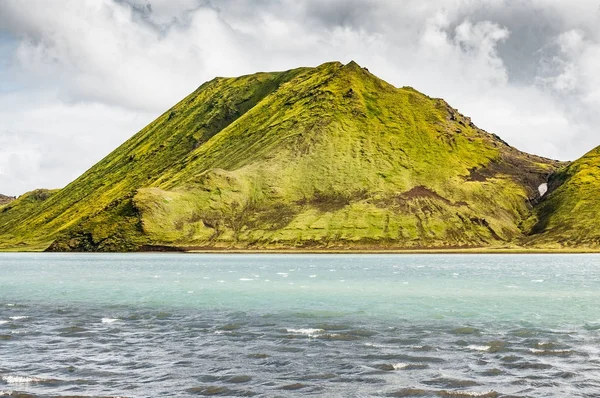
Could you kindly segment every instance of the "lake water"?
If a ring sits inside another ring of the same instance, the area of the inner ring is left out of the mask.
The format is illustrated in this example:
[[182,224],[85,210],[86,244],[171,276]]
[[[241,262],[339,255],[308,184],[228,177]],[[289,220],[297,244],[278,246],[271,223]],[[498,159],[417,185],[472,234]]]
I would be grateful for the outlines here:
[[159,396],[368,397],[600,397],[600,255],[240,255],[174,254],[0,254],[0,396],[16,396],[19,391],[38,397],[92,396],[155,397]]

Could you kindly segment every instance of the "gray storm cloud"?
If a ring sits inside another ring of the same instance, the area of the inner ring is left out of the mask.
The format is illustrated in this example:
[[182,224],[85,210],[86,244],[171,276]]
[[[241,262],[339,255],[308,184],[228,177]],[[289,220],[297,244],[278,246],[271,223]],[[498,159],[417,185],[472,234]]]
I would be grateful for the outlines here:
[[483,128],[498,135],[520,149],[554,158],[573,159],[600,144],[596,128],[600,123],[600,1],[504,0],[485,1],[305,0],[206,0],[64,0],[60,2],[3,0],[0,6],[0,193],[19,194],[34,188],[63,186],[203,82],[217,76],[234,76],[259,71],[280,70],[337,60],[347,62],[353,59],[396,86],[410,85],[431,96],[443,97]]

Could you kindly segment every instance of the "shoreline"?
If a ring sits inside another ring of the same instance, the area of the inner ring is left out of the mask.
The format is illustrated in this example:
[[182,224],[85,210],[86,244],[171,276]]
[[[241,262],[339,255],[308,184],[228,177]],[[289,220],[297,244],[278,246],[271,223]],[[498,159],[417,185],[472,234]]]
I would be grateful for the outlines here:
[[[248,249],[214,249],[194,250],[174,251],[184,254],[208,254],[212,253],[219,254],[600,254],[600,249],[487,249],[391,249],[387,250],[383,249],[301,249],[262,249],[258,250]],[[140,252],[143,253],[152,253],[152,251]]]
[[205,248],[200,249],[172,248],[161,247],[160,250],[144,250],[124,252],[82,252],[78,251],[60,252],[46,252],[43,250],[22,250],[0,249],[0,254],[5,253],[71,253],[104,254],[148,254],[152,253],[157,254],[266,254],[362,254],[368,255],[397,254],[446,254],[450,255],[455,254],[600,254],[600,249],[592,249],[570,248],[564,249],[516,248],[471,248],[449,249],[231,249],[217,248],[213,249]]

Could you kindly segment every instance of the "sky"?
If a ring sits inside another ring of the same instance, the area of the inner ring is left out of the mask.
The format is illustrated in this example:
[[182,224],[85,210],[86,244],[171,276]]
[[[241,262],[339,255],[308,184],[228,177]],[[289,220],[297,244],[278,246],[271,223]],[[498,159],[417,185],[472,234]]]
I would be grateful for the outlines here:
[[235,76],[261,71],[285,70],[302,66],[315,66],[328,61],[357,62],[396,87],[410,86],[430,96],[442,97],[484,130],[497,134],[518,149],[560,160],[574,160],[600,143],[600,0],[149,0],[0,0],[0,194],[18,195],[35,188],[62,188],[205,81],[217,76]]

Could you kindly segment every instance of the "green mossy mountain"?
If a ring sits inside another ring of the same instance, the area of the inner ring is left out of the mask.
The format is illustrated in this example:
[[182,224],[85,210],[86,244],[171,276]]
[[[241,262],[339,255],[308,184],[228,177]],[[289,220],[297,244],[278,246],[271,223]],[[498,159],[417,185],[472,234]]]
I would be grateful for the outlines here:
[[441,99],[431,98],[409,87],[395,88],[353,62],[345,65],[334,61],[315,68],[302,68],[276,73],[261,73],[235,78],[217,78],[204,84],[62,190],[49,192],[31,206],[31,192],[0,208],[0,250],[47,248],[54,251],[126,251],[162,249],[394,249],[491,247],[514,245],[528,239],[527,234],[544,221],[533,216],[533,205],[540,200],[537,188],[565,164],[515,150],[496,136],[483,131]]
[[533,218],[535,222],[532,228],[531,235],[525,242],[529,245],[556,248],[567,248],[574,247],[596,249],[600,247],[600,147],[597,147],[576,161],[558,171],[549,180],[549,192],[535,209]]

